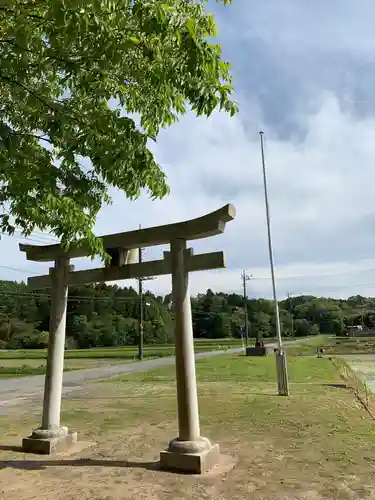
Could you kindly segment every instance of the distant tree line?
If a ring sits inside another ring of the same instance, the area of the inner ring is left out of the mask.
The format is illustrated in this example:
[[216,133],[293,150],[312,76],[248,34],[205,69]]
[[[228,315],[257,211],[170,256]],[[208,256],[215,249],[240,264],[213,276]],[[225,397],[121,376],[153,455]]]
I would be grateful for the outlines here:
[[[131,287],[112,286],[103,283],[69,288],[66,348],[116,347],[137,344],[139,332],[140,302],[137,292]],[[342,335],[348,326],[359,325],[369,328],[375,328],[375,299],[357,296],[346,300],[303,296],[289,298],[279,303],[283,336],[306,336],[321,333]],[[42,348],[47,346],[50,308],[50,290],[31,291],[25,283],[0,281],[0,349]],[[238,338],[244,335],[245,321],[243,297],[236,294],[216,293],[209,290],[192,298],[194,337],[216,339],[231,337]],[[173,342],[173,313],[170,293],[164,297],[145,292],[144,297],[144,343],[164,344]],[[274,337],[276,333],[274,307],[272,301],[264,299],[247,299],[247,311],[250,337],[254,338],[258,335],[263,338]]]

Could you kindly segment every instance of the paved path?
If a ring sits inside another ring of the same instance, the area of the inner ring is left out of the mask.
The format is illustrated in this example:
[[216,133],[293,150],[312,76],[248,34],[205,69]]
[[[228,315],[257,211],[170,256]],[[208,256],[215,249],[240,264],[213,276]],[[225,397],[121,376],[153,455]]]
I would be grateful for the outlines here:
[[[175,364],[175,357],[172,356],[138,362],[115,365],[108,365],[94,368],[64,372],[63,387],[63,393],[65,394],[73,390],[81,388],[85,383],[95,381],[107,379],[123,374],[142,372],[151,370],[156,368]],[[20,399],[27,397],[43,395],[44,385],[44,375],[37,375],[18,378],[5,379],[0,381],[0,405],[4,405],[9,403],[13,403]],[[198,359],[215,356],[227,353],[237,353],[242,351],[242,348],[237,348],[224,351],[215,351],[196,354],[196,359]]]
[[[175,356],[167,357],[131,363],[125,363],[118,365],[110,365],[87,369],[64,372],[63,389],[63,395],[81,388],[89,382],[107,379],[123,374],[142,372],[151,370],[156,368],[175,364]],[[0,414],[4,414],[4,410],[6,406],[16,404],[27,398],[33,397],[36,398],[42,397],[44,386],[44,375],[37,375],[25,377],[0,380]],[[200,353],[196,354],[195,359],[207,358],[230,353],[239,353],[244,349],[240,348],[233,349]],[[302,342],[309,339],[299,339],[296,341],[285,341],[284,345],[296,342]],[[276,347],[276,343],[271,343],[266,345],[272,347]]]

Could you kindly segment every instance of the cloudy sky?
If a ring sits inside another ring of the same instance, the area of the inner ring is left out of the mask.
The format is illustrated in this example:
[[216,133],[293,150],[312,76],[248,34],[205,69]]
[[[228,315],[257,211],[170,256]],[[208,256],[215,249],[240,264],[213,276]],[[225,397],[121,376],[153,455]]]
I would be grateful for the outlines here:
[[[131,204],[119,193],[114,193],[114,204],[101,210],[96,229],[101,234],[178,221],[203,215],[230,202],[238,209],[236,219],[227,225],[226,234],[194,244],[196,251],[225,250],[229,269],[196,273],[191,276],[191,292],[195,294],[210,288],[216,291],[241,292],[241,273],[244,268],[254,278],[249,284],[249,296],[271,296],[271,290],[258,130],[264,129],[278,295],[281,300],[288,293],[295,295],[304,293],[330,296],[375,295],[375,32],[373,28],[375,4],[369,0],[317,0],[313,2],[269,0],[262,2],[251,0],[233,0],[233,6],[222,7],[213,2],[208,6],[215,12],[225,57],[232,62],[236,97],[240,105],[240,113],[231,119],[223,114],[216,114],[209,119],[198,119],[189,113],[176,125],[162,133],[154,150],[158,161],[167,172],[172,195],[162,201],[152,202],[145,196]],[[0,279],[22,280],[32,273],[44,272],[47,267],[26,261],[18,249],[19,238],[3,236],[1,242],[4,267],[0,267]],[[170,293],[170,278],[164,277],[147,283],[150,290],[159,293]],[[35,233],[32,243],[49,243],[51,237]],[[145,251],[145,259],[160,257],[162,248]],[[78,262],[77,267],[91,267],[92,263]]]

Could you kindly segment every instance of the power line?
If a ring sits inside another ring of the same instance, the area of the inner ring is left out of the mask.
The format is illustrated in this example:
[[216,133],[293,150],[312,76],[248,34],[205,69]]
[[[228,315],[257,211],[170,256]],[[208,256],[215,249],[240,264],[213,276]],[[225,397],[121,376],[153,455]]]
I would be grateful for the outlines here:
[[35,275],[39,274],[38,272],[34,271],[32,271],[29,269],[14,268],[9,266],[1,265],[0,264],[0,268],[6,269],[18,272],[26,273],[31,274],[35,274]]
[[[111,296],[103,297],[96,297],[98,296],[91,297],[87,296],[83,297],[68,297],[68,302],[73,303],[78,303],[85,302],[90,303],[104,301],[113,301],[114,304],[128,301],[133,303],[135,306],[139,300],[139,295],[131,297],[115,297]],[[18,298],[37,299],[51,299],[51,296],[46,294],[36,294],[19,292],[0,290],[0,295],[13,296]],[[221,310],[199,311],[194,311],[193,309],[192,313],[194,317],[198,316],[210,318],[210,317],[227,315],[229,312]],[[159,306],[163,308],[167,309],[164,304],[160,303],[154,300],[150,305],[151,308]]]
[[[22,236],[22,234],[15,234],[11,235],[7,233],[3,233],[2,232],[1,237],[5,236],[11,238],[20,240],[22,239],[28,242],[38,243],[39,244],[41,243],[45,245],[48,244],[56,244],[60,242],[57,240],[46,240],[38,239],[38,237],[29,236],[31,237]],[[15,233],[18,232],[20,233],[20,231],[15,231]]]
[[[16,232],[21,233],[21,237],[27,239],[31,241],[36,241],[38,240],[32,238],[34,234],[37,238],[45,239],[49,240],[54,243],[59,243],[58,238],[57,238],[53,236],[48,236],[48,234],[41,231],[37,230],[32,231],[31,237],[27,237],[22,235],[23,230],[21,226],[16,226],[15,231]],[[8,209],[6,209],[4,203],[2,203],[1,206],[4,215],[5,211],[10,217],[13,217],[13,222],[12,222],[14,225],[14,216],[10,213]],[[0,238],[1,240],[1,236],[14,236],[7,233],[2,233],[0,234]],[[44,241],[41,242],[45,243]]]
[[[103,297],[97,296],[92,297],[88,296],[84,296],[80,297],[81,296],[68,297],[68,300],[73,301],[90,301],[94,300],[99,301],[109,300],[120,301],[138,301],[138,295],[131,297],[123,297],[107,296]],[[0,290],[0,295],[8,295],[17,297],[38,299],[39,298],[43,298],[50,299],[52,295],[41,293],[37,293],[17,291]]]
[[41,232],[37,231],[33,231],[30,235],[31,236],[25,236],[24,237],[22,228],[16,228],[14,233],[18,233],[21,237],[26,239],[30,237],[31,238],[39,239],[43,242],[46,241],[55,243],[59,243],[59,241],[57,238],[50,236],[46,233]]
[[[346,289],[367,288],[375,288],[375,284],[359,284],[355,285],[343,285],[339,287],[321,287],[324,291],[324,293],[335,291],[338,291]],[[311,293],[299,293],[297,294],[293,294],[294,296],[311,295],[315,295]]]
[[[365,284],[361,283],[362,284],[352,284],[336,286],[324,286],[320,287],[325,291],[323,293],[338,291],[346,289],[367,288],[375,288],[375,284],[371,284],[369,283]],[[38,271],[26,268],[18,268],[4,265],[0,265],[0,269],[5,269],[16,272],[27,274],[31,274],[36,275],[41,274]],[[38,293],[30,292],[5,292],[13,295],[15,294],[19,294],[25,297],[29,297],[33,298],[40,297],[50,298],[50,295]],[[293,293],[293,296],[314,295],[313,293],[309,292],[300,292],[296,293]],[[92,297],[81,296],[83,297],[75,297],[74,300],[92,300]],[[95,297],[95,300],[109,300],[110,297]],[[117,298],[116,296],[115,300],[133,300],[132,298],[123,298],[125,297]],[[265,278],[254,278],[251,274],[251,280],[257,281]],[[134,300],[139,299],[139,293]],[[142,278],[143,282],[149,278]],[[340,273],[339,275],[349,273]],[[0,291],[0,293],[5,293],[1,291]]]
[[[294,276],[278,277],[277,280],[298,280],[319,279],[323,279],[327,277],[334,277],[360,273],[365,272],[375,272],[375,268],[367,268],[369,269],[364,269],[348,271],[344,272],[336,273],[324,274],[316,275]],[[266,280],[270,280],[272,277],[253,277],[253,280],[258,281]]]
[[[323,279],[327,277],[335,277],[349,275],[354,274],[375,272],[375,268],[370,268],[366,269],[355,270],[337,273],[324,274],[318,275],[292,276],[278,277],[278,281],[281,280],[286,280],[290,281],[297,280],[308,280]],[[40,273],[31,269],[21,268],[15,268],[8,266],[0,265],[0,268],[8,269],[13,271],[29,273],[36,275]],[[271,277],[256,277],[252,276],[252,281],[266,281],[271,279]],[[155,278],[149,278],[140,278],[145,281]]]

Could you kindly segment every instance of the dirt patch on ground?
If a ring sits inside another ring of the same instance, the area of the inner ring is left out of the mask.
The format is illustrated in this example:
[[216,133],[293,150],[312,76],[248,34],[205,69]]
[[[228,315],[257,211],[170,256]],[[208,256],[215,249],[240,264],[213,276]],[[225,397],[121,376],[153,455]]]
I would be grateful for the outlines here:
[[[62,420],[71,430],[77,430],[80,441],[96,442],[93,446],[54,457],[26,456],[15,448],[40,421],[40,409],[37,402],[16,417],[0,419],[0,497],[9,500],[48,500],[55,498],[62,500],[115,500],[137,499],[158,500],[248,500],[336,500],[375,499],[375,437],[374,424],[351,392],[333,386],[340,379],[331,378],[331,364],[313,360],[302,360],[290,365],[292,396],[284,399],[276,395],[274,380],[266,381],[256,378],[256,363],[264,370],[263,360],[245,366],[234,381],[230,379],[230,371],[239,369],[239,360],[221,367],[219,360],[211,362],[216,369],[212,380],[204,379],[206,372],[198,372],[202,433],[220,444],[223,459],[220,465],[204,476],[192,476],[162,472],[158,466],[159,453],[177,433],[175,383],[166,370],[150,375],[129,376],[121,381],[94,384],[64,397]],[[323,381],[324,368],[328,375]]]
[[164,448],[170,437],[175,422],[169,422],[160,427],[141,425],[98,442],[96,446],[73,455],[65,454],[53,458],[25,457],[11,451],[2,451],[0,465],[0,496],[9,500],[49,500],[53,498],[64,500],[117,500],[138,498],[150,500],[198,499],[243,499],[254,498],[262,500],[280,499],[311,500],[336,499],[374,499],[373,484],[364,484],[362,479],[355,476],[329,483],[316,476],[316,471],[307,471],[302,464],[300,470],[290,463],[288,453],[270,440],[257,441],[239,439],[229,440],[221,436],[224,463],[211,473],[201,477],[161,472],[158,467],[156,450]]

